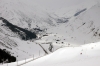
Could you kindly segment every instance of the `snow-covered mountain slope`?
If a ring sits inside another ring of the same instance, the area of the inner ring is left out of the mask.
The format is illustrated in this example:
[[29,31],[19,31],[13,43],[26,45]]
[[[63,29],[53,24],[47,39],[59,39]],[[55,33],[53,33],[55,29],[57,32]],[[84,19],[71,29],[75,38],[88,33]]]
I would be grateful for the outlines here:
[[[81,0],[67,0],[68,2],[67,1],[66,5],[68,4],[70,5],[66,6],[62,7],[57,10],[56,9],[54,13],[58,15],[60,17],[65,17],[70,18],[74,16],[74,14],[84,9],[88,9],[87,10],[93,6],[98,2],[94,0],[83,0],[85,1]],[[65,4],[64,3],[64,5],[65,5]]]
[[[15,56],[17,60],[22,60],[26,58],[31,58],[34,54],[35,59],[37,57],[39,57],[39,51],[41,55],[40,56],[44,55],[45,53],[43,49],[44,48],[49,54],[50,52],[49,48],[51,43],[46,44],[45,41],[43,45],[40,46],[39,43],[40,45],[42,40],[39,40],[37,37],[37,40],[35,36],[34,38],[31,36],[34,36],[34,33],[30,31],[23,28],[17,26],[10,23],[4,19],[2,20],[0,20],[0,47],[1,49],[5,49],[11,53],[11,55]],[[60,47],[60,46],[55,45],[55,47],[53,44],[53,51]],[[38,40],[40,41],[35,41]],[[43,48],[40,47],[42,46]]]
[[73,37],[74,41],[76,41],[77,43],[77,41],[81,43],[81,42],[84,43],[98,42],[100,38],[100,34],[98,33],[100,33],[99,28],[100,30],[99,20],[100,22],[99,18],[100,14],[100,4],[97,4],[95,5],[88,10],[87,10],[74,18],[70,21],[66,27],[67,32],[68,34],[66,35],[69,35]]
[[[68,43],[75,44],[80,44],[78,45],[82,44],[86,44],[89,43],[96,42],[100,41],[100,36],[99,32],[100,34],[99,28],[100,30],[99,20],[100,22],[99,16],[100,18],[100,4],[98,3],[96,3],[96,4],[88,9],[84,9],[84,8],[80,11],[75,13],[70,19],[67,20],[70,20],[64,23],[58,23],[58,26],[57,24],[56,28],[49,29],[48,32],[49,32],[53,31],[52,32],[53,37],[60,40],[60,41],[65,43],[66,44],[70,44]],[[64,18],[66,18],[65,16]]]
[[[34,34],[35,33],[36,35],[37,36],[34,38],[40,39],[38,38],[37,37],[39,30],[42,34],[42,29],[45,29],[49,27],[50,26],[54,26],[55,24],[55,19],[51,17],[49,13],[47,12],[42,8],[35,3],[31,0],[30,1],[28,0],[0,0],[0,47],[1,49],[5,49],[11,53],[11,54],[17,58],[17,60],[23,60],[23,59],[32,57],[34,53],[35,58],[36,57],[39,57],[39,50],[41,53],[41,55],[44,55],[45,53],[41,47],[39,45],[41,43],[40,42],[35,42],[36,39],[35,40],[30,39]],[[49,52],[51,52],[47,49],[49,48],[49,43],[48,45],[44,44],[43,47]],[[59,47],[57,45],[55,49]],[[26,39],[30,41],[25,41]],[[38,43],[39,43],[38,45],[37,43]]]
[[41,27],[42,26],[48,26],[49,24],[53,25],[53,18],[51,21],[50,14],[49,16],[48,12],[44,11],[46,10],[44,9],[36,4],[37,3],[33,3],[35,2],[31,0],[25,0],[27,1],[21,0],[16,0],[18,1],[14,0],[1,0],[0,3],[0,17],[2,17],[8,20],[13,24],[24,28],[30,28],[28,27],[32,28],[37,26],[36,25]]
[[[100,58],[100,52],[99,54],[100,50],[100,42],[96,42],[98,43],[93,43],[85,45],[84,45],[77,47],[68,47],[62,48],[48,55],[38,59],[32,61],[24,64],[23,63],[26,61],[20,61],[19,63],[19,66],[22,64],[21,66],[94,66],[97,65],[95,66],[100,66],[100,62],[99,64]],[[14,63],[9,64],[9,66],[16,66],[16,62]],[[27,61],[31,60],[33,59],[27,59]],[[8,65],[6,64],[2,65],[4,66]]]

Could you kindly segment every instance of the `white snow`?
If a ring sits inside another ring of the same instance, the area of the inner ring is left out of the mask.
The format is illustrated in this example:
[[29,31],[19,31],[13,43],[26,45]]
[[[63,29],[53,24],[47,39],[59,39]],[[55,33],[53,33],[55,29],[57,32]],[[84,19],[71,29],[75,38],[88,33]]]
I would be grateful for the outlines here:
[[[18,62],[18,65],[22,64],[24,64],[20,66],[93,66],[97,65],[95,66],[100,66],[100,62],[99,64],[100,58],[100,52],[99,54],[100,50],[100,42],[96,42],[98,43],[93,43],[85,45],[84,45],[77,47],[69,47],[61,48],[54,52],[48,55],[32,61],[25,64],[22,63],[25,63],[25,60],[21,61]],[[17,62],[13,63],[10,63],[9,66],[16,66]],[[32,60],[32,58],[28,60],[27,58],[26,62],[30,60]],[[4,66],[8,65],[6,64],[2,65]]]

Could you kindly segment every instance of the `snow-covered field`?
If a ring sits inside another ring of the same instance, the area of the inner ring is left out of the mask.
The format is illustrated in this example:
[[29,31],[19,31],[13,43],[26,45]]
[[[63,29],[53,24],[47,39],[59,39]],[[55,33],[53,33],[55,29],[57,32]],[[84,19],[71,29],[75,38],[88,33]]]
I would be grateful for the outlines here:
[[24,65],[21,66],[100,66],[100,62],[99,64],[100,58],[100,52],[99,54],[100,50],[100,42],[96,43],[94,43],[81,46],[77,47],[70,47],[62,48],[58,50],[53,53],[50,54],[46,56],[41,58],[34,61],[32,61]]
[[[18,66],[100,66],[100,62],[99,64],[100,58],[100,42],[96,42],[98,43],[93,43],[89,44],[76,47],[69,47],[61,48],[56,51],[52,53],[50,53],[50,54],[35,60],[31,61],[30,60],[34,59],[33,58],[29,59],[26,60],[26,64],[25,61],[25,60],[17,62],[19,63],[16,62],[8,64],[8,66],[16,66],[18,63]],[[7,66],[7,64],[2,65],[5,66]],[[28,62],[29,60],[31,62]],[[21,65],[22,64],[24,65]]]

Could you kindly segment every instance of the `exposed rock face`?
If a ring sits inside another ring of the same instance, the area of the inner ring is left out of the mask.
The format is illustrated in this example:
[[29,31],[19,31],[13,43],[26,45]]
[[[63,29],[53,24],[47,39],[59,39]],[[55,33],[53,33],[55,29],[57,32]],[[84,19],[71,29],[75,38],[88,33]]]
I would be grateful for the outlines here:
[[12,32],[14,32],[19,35],[21,39],[26,40],[32,39],[37,37],[36,34],[32,32],[25,29],[24,29],[12,24],[8,21],[2,17],[0,17],[0,18],[4,24],[3,26],[5,26],[9,28]]

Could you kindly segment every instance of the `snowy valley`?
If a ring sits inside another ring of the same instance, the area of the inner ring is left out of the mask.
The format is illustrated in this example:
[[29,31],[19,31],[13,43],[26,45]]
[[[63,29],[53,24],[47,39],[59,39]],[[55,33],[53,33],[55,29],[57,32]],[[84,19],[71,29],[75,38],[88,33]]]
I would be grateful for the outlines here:
[[[18,66],[98,66],[100,65],[99,61],[100,57],[100,52],[99,54],[100,48],[99,42],[100,44],[100,22],[99,24],[100,18],[100,1],[98,0],[57,0],[47,0],[49,1],[43,0],[42,1],[36,0],[0,0],[0,49],[4,50],[6,52],[10,55],[16,58],[15,62],[7,64],[9,65],[7,66],[17,66],[17,62],[18,62]],[[8,65],[4,63],[7,63],[9,60],[9,58],[3,59],[5,58],[1,58],[3,55],[4,54],[0,53],[0,62],[2,62],[5,64],[0,64],[0,66],[6,66]],[[26,60],[27,58],[27,63],[23,62]],[[32,61],[28,62],[30,59]],[[33,60],[33,56],[35,60]]]

